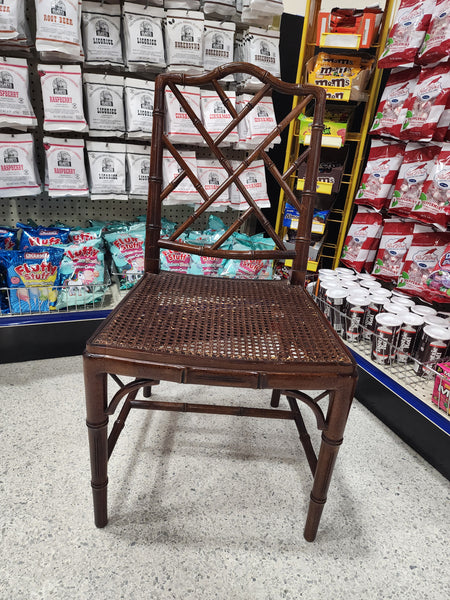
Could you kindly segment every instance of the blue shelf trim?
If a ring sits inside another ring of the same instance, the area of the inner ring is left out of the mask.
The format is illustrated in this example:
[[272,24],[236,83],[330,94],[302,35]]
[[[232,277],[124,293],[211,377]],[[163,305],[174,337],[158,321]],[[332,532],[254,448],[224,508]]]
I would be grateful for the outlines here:
[[356,352],[352,350],[351,351],[358,365],[366,371],[370,375],[376,379],[425,417],[450,436],[450,421],[440,414],[402,386],[375,366],[372,362],[367,360]]
[[80,311],[66,312],[62,312],[43,314],[17,315],[5,316],[0,319],[0,328],[5,327],[23,325],[34,325],[51,324],[63,322],[69,322],[104,319],[112,311],[109,309],[105,309],[101,310]]

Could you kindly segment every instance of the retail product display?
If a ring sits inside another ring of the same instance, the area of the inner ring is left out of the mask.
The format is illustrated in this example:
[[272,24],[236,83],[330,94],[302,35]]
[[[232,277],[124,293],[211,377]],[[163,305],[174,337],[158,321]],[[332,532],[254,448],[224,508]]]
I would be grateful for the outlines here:
[[0,127],[5,127],[16,128],[22,130],[27,127],[34,127],[38,124],[29,96],[29,79],[28,75],[29,65],[25,59],[4,57],[0,62]]
[[46,155],[46,172],[45,189],[48,193],[50,197],[58,197],[75,196],[80,197],[89,195],[89,190],[85,168],[84,155],[84,150],[85,144],[83,139],[64,139],[48,137],[44,137],[43,142]]
[[40,179],[36,164],[33,139],[31,134],[0,134],[0,189],[2,197],[6,198],[20,196],[27,196],[40,193],[41,189]]

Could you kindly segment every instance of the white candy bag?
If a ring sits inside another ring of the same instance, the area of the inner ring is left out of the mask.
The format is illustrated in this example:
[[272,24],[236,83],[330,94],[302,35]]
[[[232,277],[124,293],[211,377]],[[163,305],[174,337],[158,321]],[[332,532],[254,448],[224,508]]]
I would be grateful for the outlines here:
[[95,142],[87,140],[86,145],[89,165],[91,198],[97,200],[127,200],[128,198],[126,187],[126,145],[118,143]]
[[40,179],[35,159],[34,146],[33,139],[31,134],[26,133],[24,134],[0,134],[0,195],[4,198],[22,196],[37,196],[41,191]]
[[44,131],[67,131],[86,132],[88,128],[84,115],[83,108],[81,69],[79,65],[56,65],[38,64],[38,72],[40,77],[44,110]]
[[94,136],[102,137],[119,136],[124,136],[126,130],[125,123],[125,116],[123,99],[124,83],[124,78],[120,76],[104,75],[89,73],[84,74],[85,95],[90,133]]
[[[257,66],[267,71],[276,77],[280,77],[280,68],[279,41],[280,31],[265,29],[254,27],[250,27],[244,37],[243,49],[244,55],[244,61]],[[245,85],[246,89],[258,89],[264,85],[260,80],[250,76],[245,76]]]
[[[174,205],[183,204],[200,203],[201,199],[189,178],[186,176],[178,185],[163,201],[163,205]],[[181,173],[182,169],[176,160],[172,155],[169,150],[164,149],[163,154],[163,190]],[[191,151],[180,151],[180,155],[194,174],[197,175],[197,164],[195,152]]]
[[4,0],[3,1],[0,7],[0,40],[16,40],[20,38],[25,29],[25,0]]
[[[217,159],[197,159],[197,169],[198,177],[203,187],[210,197],[220,186],[228,178],[228,174],[226,170]],[[230,204],[230,187],[228,187],[212,204],[209,208],[209,210],[225,210]],[[200,202],[203,202],[200,196],[199,198]]]
[[[233,62],[234,44],[234,36],[236,28],[235,23],[224,22],[220,23],[213,21],[204,21],[203,56],[203,64],[205,72],[227,63]],[[233,75],[229,75],[219,81],[224,82],[233,81]]]
[[200,9],[200,0],[164,0],[164,7],[167,9],[185,9],[187,10],[196,11]]
[[[239,178],[245,188],[259,208],[266,208],[270,207],[270,201],[268,197],[264,163],[261,159],[251,163],[251,165],[241,174]],[[232,184],[231,189],[231,207],[238,210],[246,210],[249,206],[236,184]],[[233,161],[233,167],[235,168],[241,163]]]
[[126,64],[130,70],[159,70],[165,68],[166,64],[164,46],[163,25],[165,13],[163,9],[140,5],[133,3],[125,2],[123,6],[123,18]]
[[82,53],[80,21],[81,23],[81,3],[74,0],[36,0],[36,50],[43,53],[55,52],[62,54],[69,60],[79,61]]
[[208,15],[229,17],[236,14],[236,0],[204,0],[203,5],[203,11],[205,15]]
[[[167,87],[165,91],[166,111],[166,132],[170,141],[175,144],[195,144],[202,145],[203,138],[171,90]],[[201,95],[200,88],[192,86],[177,86],[182,94],[198,117],[201,117],[200,102]]]
[[124,65],[122,53],[121,32],[121,9],[119,4],[107,4],[87,1],[82,3],[82,28],[85,58],[87,63],[98,65],[108,64],[120,66]]
[[194,73],[199,72],[203,69],[203,46],[204,16],[202,12],[196,11],[168,10],[167,15],[165,33],[166,57],[169,71],[185,71]]
[[149,178],[150,170],[150,146],[147,145],[143,146],[135,144],[127,144],[126,149],[127,155],[126,153],[128,176],[128,182],[129,196],[134,198],[145,199],[148,197]]
[[28,75],[29,67],[26,59],[12,58],[4,58],[0,63],[0,127],[6,127],[22,129],[28,127],[36,127],[37,121],[29,96],[29,86]]
[[64,139],[49,137],[44,137],[43,141],[46,159],[46,170],[45,189],[48,193],[50,197],[60,197],[73,196],[82,197],[89,196],[89,191],[85,167],[84,156],[84,150],[85,144],[83,139]]
[[135,138],[150,139],[152,130],[152,120],[154,101],[154,81],[149,81],[130,78],[125,78],[125,105],[127,129],[127,135],[131,138]]
[[[234,119],[223,103],[217,92],[201,89],[201,103],[202,121],[204,126],[214,141],[229,124]],[[220,145],[229,145],[238,142],[238,132],[236,127],[227,136]],[[226,91],[233,107],[236,108],[236,96],[234,91]]]

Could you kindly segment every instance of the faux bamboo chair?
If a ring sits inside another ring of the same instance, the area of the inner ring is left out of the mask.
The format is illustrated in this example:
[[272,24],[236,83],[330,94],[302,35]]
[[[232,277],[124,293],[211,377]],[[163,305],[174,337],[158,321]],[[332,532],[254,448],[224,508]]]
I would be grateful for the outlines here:
[[[304,285],[320,153],[325,91],[315,86],[288,84],[247,63],[232,63],[203,75],[161,74],[156,78],[145,256],[145,272],[142,278],[105,320],[89,340],[84,355],[84,367],[95,523],[99,528],[107,525],[107,462],[131,408],[199,412],[294,420],[314,478],[304,535],[309,542],[315,539],[337,453],[341,444],[356,380],[355,364],[348,351],[305,290]],[[183,274],[160,270],[160,248],[207,256],[247,260],[292,258],[293,266],[290,282],[231,279]],[[214,155],[230,175],[228,179],[210,196],[164,133],[166,85],[171,89]],[[234,171],[219,144],[270,90],[299,97],[297,105]],[[288,250],[238,178],[255,159],[262,159],[286,195],[287,201],[300,211],[300,219],[294,251]],[[191,404],[150,399],[151,389],[160,381],[273,390],[269,407],[213,406],[199,403]],[[189,246],[176,240],[223,192],[234,181],[249,206],[222,237],[210,247]],[[315,104],[310,145],[284,174],[280,174],[264,149],[306,106]],[[232,122],[213,140],[179,90],[182,85],[213,86],[232,117]],[[186,177],[190,178],[203,202],[190,218],[168,239],[160,239],[161,202]],[[230,251],[220,247],[251,215],[256,217],[274,242],[274,251]],[[238,71],[257,78],[264,84],[250,103],[238,114],[217,80]],[[298,401],[305,403],[314,413],[322,438],[319,455],[315,454],[298,406]],[[168,149],[181,167],[181,173],[162,191],[162,156],[164,147]],[[287,182],[302,161],[307,161],[306,177],[301,202],[295,197]],[[108,375],[120,385],[119,391],[109,400],[107,393]],[[108,435],[108,419],[124,400],[117,419]],[[286,396],[288,408],[279,408],[280,395]],[[118,376],[131,376],[135,380],[125,385]],[[300,390],[321,390],[315,398]],[[326,411],[318,404],[325,398],[329,399]],[[136,398],[141,389],[143,399]]]

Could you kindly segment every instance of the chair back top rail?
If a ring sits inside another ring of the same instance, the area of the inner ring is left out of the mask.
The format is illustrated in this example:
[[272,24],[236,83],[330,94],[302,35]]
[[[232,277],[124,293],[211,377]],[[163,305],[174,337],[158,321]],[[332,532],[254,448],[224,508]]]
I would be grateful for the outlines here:
[[[318,173],[325,102],[325,91],[317,86],[288,83],[249,63],[237,62],[221,66],[206,74],[163,73],[156,77],[149,183],[149,195],[146,234],[145,272],[159,273],[159,250],[163,248],[204,256],[253,260],[264,259],[293,259],[291,282],[295,284],[304,283],[306,272]],[[201,136],[211,153],[227,174],[226,178],[213,193],[208,193],[165,132],[166,89],[171,91]],[[274,90],[298,98],[291,110],[240,163],[237,167],[231,164],[219,146],[259,102]],[[300,214],[294,250],[289,250],[246,188],[240,177],[255,160],[261,160],[285,194],[286,200],[296,208]],[[179,241],[180,236],[190,228],[194,223],[233,183],[248,205],[219,239],[210,245],[201,247]],[[292,163],[285,172],[281,173],[265,150],[313,100],[314,108],[310,145]],[[179,87],[209,85],[213,87],[231,117],[230,121],[223,131],[213,139]],[[185,178],[189,179],[202,201],[190,217],[180,224],[168,239],[160,239],[162,202]],[[243,224],[251,216],[255,216],[273,243],[273,249],[240,251],[227,249],[223,245]],[[243,73],[257,78],[264,84],[239,113],[218,80],[233,73]],[[179,165],[180,173],[162,190],[162,165],[164,148],[168,150]],[[305,183],[300,202],[287,181],[302,162],[306,162]]]

